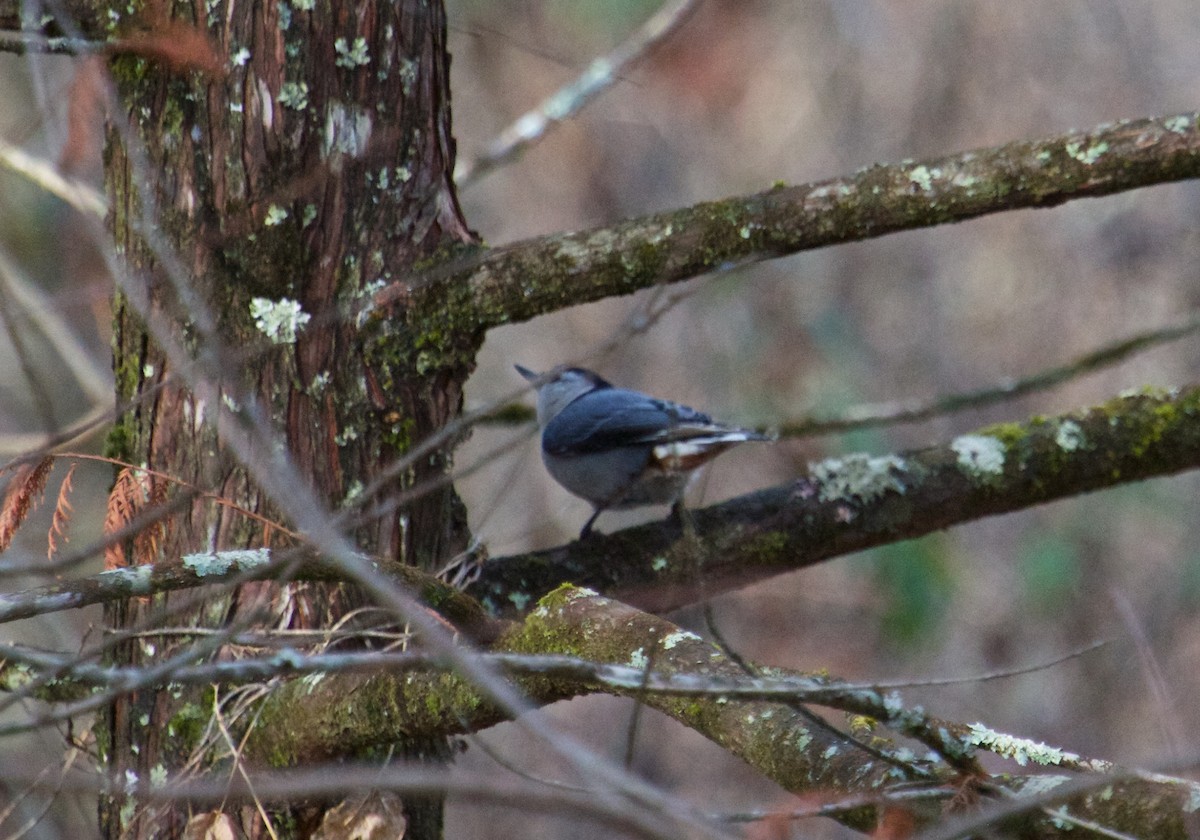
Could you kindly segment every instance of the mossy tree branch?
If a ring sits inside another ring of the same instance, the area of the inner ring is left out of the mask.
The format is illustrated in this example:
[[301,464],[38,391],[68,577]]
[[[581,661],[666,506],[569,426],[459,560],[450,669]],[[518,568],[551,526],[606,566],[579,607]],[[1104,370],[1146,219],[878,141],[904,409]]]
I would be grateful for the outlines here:
[[[1042,836],[1058,835],[1065,823],[1045,819],[1044,807],[1068,802],[1070,816],[1126,832],[1138,824],[1152,826],[1156,836],[1178,836],[1194,786],[1183,780],[1126,770],[1021,739],[930,718],[875,689],[843,685],[828,678],[800,679],[794,701],[779,700],[769,681],[747,679],[740,666],[703,639],[667,621],[587,591],[566,586],[548,596],[523,621],[502,634],[494,649],[515,654],[552,652],[577,658],[579,666],[551,662],[541,676],[533,664],[514,680],[533,706],[596,691],[634,697],[704,735],[794,793],[818,792],[839,797],[865,796],[864,806],[838,815],[845,823],[867,830],[877,819],[873,807],[887,802],[893,786],[910,791],[914,781],[930,791],[929,800],[907,804],[923,822],[941,817],[940,801],[967,782],[996,800],[975,822],[1023,820],[1023,830]],[[242,758],[251,765],[281,767],[311,766],[386,747],[397,739],[476,731],[508,718],[473,685],[446,671],[405,669],[397,671],[349,671],[287,680],[263,698],[258,714],[241,717],[239,737],[246,736]],[[812,702],[860,714],[870,714],[894,732],[937,742],[938,751],[953,761],[912,764],[910,756],[877,739],[869,751],[803,713],[795,701]],[[986,776],[971,757],[978,747],[1006,757],[1079,773],[1072,782],[1064,776]],[[646,690],[638,681],[590,679],[588,663],[609,663],[646,672]],[[680,676],[682,690],[654,690]],[[713,693],[721,686],[731,686],[728,697]],[[966,779],[960,770],[974,767]]]
[[[494,615],[521,615],[532,602],[565,582],[578,583],[654,611],[665,611],[769,577],[869,547],[921,536],[948,526],[1122,484],[1180,472],[1200,466],[1200,386],[1180,390],[1119,397],[1104,404],[1054,417],[990,426],[939,445],[912,452],[874,457],[857,455],[826,459],[796,481],[691,512],[697,534],[689,539],[674,522],[655,522],[544,551],[489,560],[467,593],[485,602]],[[330,580],[333,572],[303,551],[281,559],[266,551],[193,554],[176,562],[137,567],[0,596],[0,621],[149,594],[275,576],[286,560],[297,561],[288,574],[299,580]],[[473,638],[489,640],[500,630],[473,601],[420,570],[389,564],[380,568]]]
[[987,427],[940,445],[901,454],[875,457],[855,455],[823,460],[794,481],[692,512],[696,535],[688,537],[675,522],[656,522],[548,550],[490,560],[468,591],[500,615],[514,615],[563,582],[574,582],[655,612],[666,611],[779,574],[859,550],[925,535],[954,525],[1092,491],[1200,467],[1200,386],[1124,397],[1070,414]]
[[[296,679],[268,695],[247,734],[244,757],[254,764],[287,767],[319,762],[377,747],[416,732],[468,732],[489,726],[507,718],[472,686],[450,673],[339,674],[317,681]],[[918,780],[934,788],[963,782],[946,764],[918,767],[888,755],[889,748],[868,752],[787,703],[659,694],[635,691],[626,692],[720,745],[790,791],[886,795],[889,786]],[[501,637],[494,649],[512,652],[562,653],[595,662],[638,665],[660,675],[685,674],[701,678],[736,679],[746,677],[739,666],[709,643],[667,621],[587,591],[566,586],[546,597],[523,621]],[[1121,776],[1123,798],[1116,806],[1114,797],[1072,789],[1071,816],[1095,821],[1121,832],[1153,824],[1153,836],[1180,836],[1190,789],[1187,783],[1166,778]],[[596,686],[553,677],[523,677],[516,682],[532,703],[539,705],[598,690]],[[978,777],[976,783],[1020,791],[1030,776]],[[1037,811],[1028,817],[1028,829],[1046,837],[1062,832]],[[864,829],[874,824],[874,814],[863,812],[847,820]],[[964,755],[975,750],[970,739],[954,734]],[[1079,765],[1053,760],[1058,751],[1046,748],[1044,761],[1066,767]],[[897,704],[894,725],[910,716]],[[947,728],[964,734],[969,728],[951,725]],[[938,805],[924,819],[940,817]]]
[[442,263],[429,272],[385,288],[375,297],[378,305],[408,299],[430,286],[443,290],[437,299],[453,298],[457,328],[479,332],[568,307],[663,284],[687,280],[718,269],[902,231],[961,221],[1007,210],[1056,206],[1075,199],[1100,196],[1200,176],[1200,114],[1188,113],[1108,124],[1034,141],[1022,141],[921,161],[868,167],[852,175],[711,202],[628,220],[615,225],[530,239]]
[[[323,761],[391,742],[401,732],[460,732],[480,730],[507,718],[481,695],[477,688],[449,673],[395,675],[383,673],[327,678],[315,683],[299,679],[267,697],[246,742],[246,758],[255,763],[284,767]],[[658,640],[651,667],[659,673],[685,673],[717,677],[741,677],[743,672],[708,643],[666,621],[586,591],[568,587],[547,597],[524,621],[500,637],[492,649],[499,652],[567,654],[594,661],[627,664],[653,640]],[[882,762],[864,776],[862,762],[844,754],[822,762],[816,759],[842,740],[812,726],[809,719],[781,705],[763,702],[725,703],[688,698],[646,696],[645,701],[744,758],[797,788],[826,787],[861,791],[891,779],[894,766]],[[593,691],[595,686],[568,680],[538,677],[520,680],[522,692],[539,705]]]

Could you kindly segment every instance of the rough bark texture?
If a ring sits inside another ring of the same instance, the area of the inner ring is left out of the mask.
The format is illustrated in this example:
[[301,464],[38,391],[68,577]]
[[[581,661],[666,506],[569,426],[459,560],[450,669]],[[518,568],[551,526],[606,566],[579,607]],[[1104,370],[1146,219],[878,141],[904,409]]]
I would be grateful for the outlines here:
[[[111,437],[112,454],[182,479],[268,516],[274,506],[255,485],[254,465],[240,462],[223,445],[220,430],[242,423],[270,424],[318,496],[333,510],[359,495],[399,454],[457,413],[474,348],[446,348],[436,340],[445,325],[428,323],[419,292],[365,321],[348,315],[381,284],[395,282],[440,246],[470,239],[448,176],[453,167],[444,12],[440,2],[186,3],[128,18],[125,7],[113,7],[113,39],[141,33],[162,43],[154,61],[127,52],[110,61],[120,103],[111,118],[106,164],[112,228],[127,271],[116,307],[114,346],[118,399],[134,401]],[[355,594],[331,583],[289,587],[267,584],[133,601],[108,613],[114,629],[138,629],[159,624],[214,627],[245,620],[290,627],[328,626],[355,603]],[[190,690],[140,692],[115,704],[102,748],[114,778],[150,779],[159,767],[173,773],[195,754],[219,696]],[[451,488],[432,491],[404,508],[362,521],[354,534],[362,549],[428,567],[465,544],[465,516]],[[259,523],[197,498],[156,535],[126,548],[128,562],[144,563],[197,551],[260,547],[277,539]],[[190,816],[185,806],[145,806],[117,794],[101,803],[101,821],[109,837],[178,836]],[[156,662],[196,643],[176,636],[123,642],[113,659],[127,665]],[[255,297],[272,306],[294,300],[311,318],[294,339],[251,314]],[[410,836],[435,836],[440,830],[440,803],[406,803]],[[446,470],[448,457],[437,454],[398,476],[386,489],[410,487]],[[207,36],[213,72],[198,73],[183,53],[181,32]],[[319,805],[282,814],[277,826],[303,833],[321,817]],[[264,831],[252,808],[231,814],[252,837]],[[398,754],[442,753],[444,741],[399,747]]]

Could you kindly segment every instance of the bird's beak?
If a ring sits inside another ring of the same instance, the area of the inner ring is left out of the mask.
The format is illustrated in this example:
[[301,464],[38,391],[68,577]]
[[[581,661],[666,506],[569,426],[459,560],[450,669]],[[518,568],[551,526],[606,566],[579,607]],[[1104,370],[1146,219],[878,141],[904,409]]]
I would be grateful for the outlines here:
[[520,365],[514,365],[515,369],[528,381],[533,381],[539,378],[541,375],[526,368]]

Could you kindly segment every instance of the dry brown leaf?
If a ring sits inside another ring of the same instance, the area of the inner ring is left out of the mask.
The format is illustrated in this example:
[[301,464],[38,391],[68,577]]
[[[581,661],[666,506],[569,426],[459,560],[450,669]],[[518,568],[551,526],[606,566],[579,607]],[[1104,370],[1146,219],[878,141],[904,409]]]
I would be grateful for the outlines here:
[[34,464],[25,464],[18,468],[6,489],[3,501],[0,505],[0,551],[7,550],[16,532],[41,499],[47,478],[53,466],[53,458],[45,457]]
[[[103,533],[107,538],[120,531],[134,518],[143,498],[141,486],[135,475],[141,471],[131,467],[124,467],[118,473],[108,499],[103,527]],[[125,567],[127,563],[123,546],[119,541],[109,541],[105,551],[105,570]]]
[[68,542],[67,529],[73,508],[69,501],[69,496],[73,488],[73,477],[77,464],[72,462],[67,473],[60,486],[52,521],[48,536],[47,559],[52,560],[58,549],[59,539],[63,542]]
[[[166,535],[165,514],[158,517],[140,529],[134,540],[134,549],[138,558],[156,557]],[[139,512],[161,508],[167,501],[167,483],[161,477],[142,471],[142,494],[143,504]]]

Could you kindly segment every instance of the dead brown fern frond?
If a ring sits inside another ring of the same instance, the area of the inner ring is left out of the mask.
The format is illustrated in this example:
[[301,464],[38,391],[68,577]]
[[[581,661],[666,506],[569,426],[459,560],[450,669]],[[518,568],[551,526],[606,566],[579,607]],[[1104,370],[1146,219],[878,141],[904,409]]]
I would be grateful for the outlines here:
[[[160,515],[140,529],[134,539],[134,549],[138,558],[156,557],[164,541],[168,518]],[[165,479],[147,471],[140,471],[141,483],[144,501],[143,510],[164,510],[168,495],[168,483]]]
[[[103,534],[107,537],[119,532],[133,520],[145,498],[141,481],[138,476],[142,471],[135,467],[127,466],[119,470],[108,498],[105,517],[103,524]],[[124,549],[120,541],[108,539],[105,554],[105,569],[110,570],[124,567],[128,565]]]
[[53,466],[53,458],[48,456],[35,463],[25,464],[17,469],[5,492],[3,500],[0,504],[0,551],[7,550],[16,532],[40,501],[44,492],[46,481]]
[[[294,542],[303,542],[301,535],[279,522],[231,501],[215,493],[204,491],[195,485],[176,477],[144,467],[138,467],[123,461],[109,457],[76,452],[64,452],[54,457],[111,464],[119,468],[117,482],[133,480],[125,473],[132,471],[147,478],[138,479],[145,491],[135,512],[139,512],[146,500],[165,499],[167,490],[171,487],[181,487],[195,492],[198,497],[216,504],[263,525],[264,545],[271,545],[273,536],[278,535]],[[116,484],[110,497],[108,516],[115,514],[111,506],[121,499],[114,499],[117,489]],[[168,521],[163,533],[168,533],[172,523]],[[110,533],[107,529],[107,516],[105,534]]]
[[67,532],[73,508],[69,501],[69,496],[73,488],[73,478],[77,464],[72,462],[60,486],[55,508],[48,536],[47,559],[52,560],[58,549],[59,541],[70,542]]

